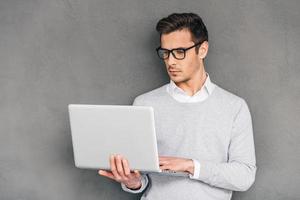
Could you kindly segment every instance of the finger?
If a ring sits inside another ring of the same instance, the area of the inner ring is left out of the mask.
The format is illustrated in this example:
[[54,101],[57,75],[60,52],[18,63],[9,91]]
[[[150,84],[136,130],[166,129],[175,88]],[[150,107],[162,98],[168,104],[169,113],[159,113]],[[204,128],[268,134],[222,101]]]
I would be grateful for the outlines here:
[[139,178],[141,175],[139,171],[138,170],[134,170],[134,176]]
[[158,157],[160,158],[170,158],[170,156],[165,156],[161,155],[161,156]]
[[104,170],[100,170],[99,169],[98,174],[109,178],[115,180],[115,179],[114,175],[110,172]]
[[123,158],[122,161],[123,166],[125,174],[125,176],[129,176],[130,174],[130,169],[129,164],[127,159]]
[[159,160],[159,165],[165,165],[170,163],[170,162],[165,160],[161,160],[160,162]]
[[119,181],[121,180],[121,176],[118,174],[117,169],[115,163],[115,157],[116,156],[112,155],[110,157],[110,163],[111,171],[115,178],[115,180]]
[[126,179],[125,174],[124,176],[124,171],[122,163],[122,157],[119,155],[117,155],[115,161],[117,169],[118,174],[120,175],[122,179]]
[[170,170],[171,167],[168,165],[162,165],[158,167],[162,170]]
[[163,156],[159,156],[159,160],[168,160],[172,158],[172,157]]

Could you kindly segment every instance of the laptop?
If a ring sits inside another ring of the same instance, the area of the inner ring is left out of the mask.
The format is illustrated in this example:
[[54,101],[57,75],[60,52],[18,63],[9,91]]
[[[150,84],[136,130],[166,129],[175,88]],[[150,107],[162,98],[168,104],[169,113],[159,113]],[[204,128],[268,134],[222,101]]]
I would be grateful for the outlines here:
[[125,157],[129,162],[130,168],[139,170],[142,173],[155,173],[179,176],[188,176],[188,173],[182,172],[177,172],[169,170],[160,170],[159,164],[154,117],[154,112],[152,107],[140,106],[110,105],[96,105],[74,104],[68,105],[72,140],[75,166],[79,168],[88,169],[99,169],[110,170],[109,158],[111,154],[119,154]]

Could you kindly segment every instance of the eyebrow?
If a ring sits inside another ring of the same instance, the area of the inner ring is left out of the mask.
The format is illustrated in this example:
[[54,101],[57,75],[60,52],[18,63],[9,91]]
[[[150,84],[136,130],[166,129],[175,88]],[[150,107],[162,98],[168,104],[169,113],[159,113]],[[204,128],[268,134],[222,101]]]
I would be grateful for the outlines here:
[[176,49],[185,49],[189,47],[178,47],[170,49],[165,48],[161,47],[163,49],[169,50]]

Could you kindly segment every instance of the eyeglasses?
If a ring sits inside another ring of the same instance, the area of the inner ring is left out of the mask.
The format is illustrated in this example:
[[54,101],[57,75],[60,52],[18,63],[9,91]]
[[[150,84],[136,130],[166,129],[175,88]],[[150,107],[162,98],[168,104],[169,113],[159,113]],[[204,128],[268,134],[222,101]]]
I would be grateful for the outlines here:
[[159,57],[160,58],[164,60],[169,58],[170,53],[172,53],[173,57],[179,60],[183,60],[184,59],[186,55],[186,51],[187,51],[193,48],[202,43],[203,42],[199,42],[194,45],[190,47],[186,48],[177,48],[169,50],[169,49],[162,48],[160,47],[156,48],[157,53]]

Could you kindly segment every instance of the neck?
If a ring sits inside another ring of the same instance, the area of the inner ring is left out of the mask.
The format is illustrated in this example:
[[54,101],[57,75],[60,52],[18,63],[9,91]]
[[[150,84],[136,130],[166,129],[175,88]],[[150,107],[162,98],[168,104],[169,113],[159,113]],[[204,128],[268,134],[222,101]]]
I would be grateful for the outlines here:
[[206,80],[207,76],[204,68],[202,68],[202,70],[197,71],[193,77],[188,80],[183,82],[175,83],[178,87],[185,91],[189,96],[192,96],[198,91],[202,88]]

